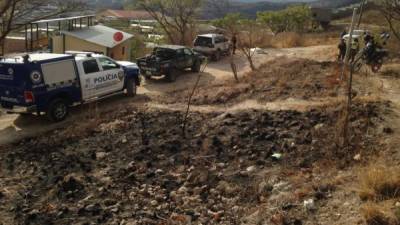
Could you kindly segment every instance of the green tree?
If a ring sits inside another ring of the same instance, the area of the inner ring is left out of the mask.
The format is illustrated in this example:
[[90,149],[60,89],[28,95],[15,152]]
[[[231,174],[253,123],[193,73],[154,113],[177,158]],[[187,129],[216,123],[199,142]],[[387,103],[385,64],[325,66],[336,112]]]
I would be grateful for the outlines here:
[[244,19],[244,17],[239,13],[229,13],[231,14],[226,14],[225,17],[213,21],[214,26],[223,28],[231,35],[233,35],[239,32],[240,26],[240,21]]
[[196,20],[200,12],[202,6],[203,0],[135,0],[137,6],[147,11],[159,24],[161,28],[165,33],[171,43],[177,43],[183,45],[188,44],[187,37],[190,33],[190,31],[194,26]]
[[266,12],[259,12],[257,15],[258,20],[262,22],[268,26],[271,30],[275,34],[283,32],[287,30],[288,26],[288,20],[286,16],[286,12],[282,11],[274,11],[268,12],[270,11]]
[[272,32],[276,34],[289,31],[304,32],[312,20],[311,11],[309,7],[305,5],[299,5],[295,6],[291,6],[283,10],[277,11],[271,11],[259,12],[257,15],[257,20],[265,24],[270,28]]

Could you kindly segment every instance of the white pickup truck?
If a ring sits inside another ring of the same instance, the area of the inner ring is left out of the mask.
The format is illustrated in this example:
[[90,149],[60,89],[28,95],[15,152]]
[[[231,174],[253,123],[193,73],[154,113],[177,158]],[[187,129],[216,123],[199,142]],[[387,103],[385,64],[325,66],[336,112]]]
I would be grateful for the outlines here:
[[139,74],[139,70],[135,63],[127,62],[117,62],[110,58],[103,55],[81,52],[69,52],[66,54],[60,54],[38,53],[2,58],[0,58],[0,103],[3,110],[13,113],[36,113],[39,115],[45,112],[49,119],[56,122],[64,120],[68,115],[69,107],[75,105],[95,101],[100,99],[118,94],[125,93],[129,96],[136,96],[136,88],[140,83]]

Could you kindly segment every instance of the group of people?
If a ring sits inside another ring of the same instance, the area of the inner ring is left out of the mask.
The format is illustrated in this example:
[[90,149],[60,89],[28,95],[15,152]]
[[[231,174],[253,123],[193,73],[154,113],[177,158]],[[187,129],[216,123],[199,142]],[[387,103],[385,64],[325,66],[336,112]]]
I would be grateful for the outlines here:
[[[344,38],[347,34],[346,30],[341,33],[340,42],[338,46],[339,51],[338,60],[340,61],[344,61],[345,59],[347,48],[347,44],[345,38]],[[350,47],[350,62],[354,62],[356,56],[360,49],[360,44],[358,38],[354,38],[351,40]]]
[[[376,38],[370,33],[366,31],[363,35],[364,44],[365,44],[364,50],[365,58],[368,60],[372,59],[377,50],[377,49],[381,48],[385,45],[388,40],[390,36],[387,32],[383,32],[378,36],[380,37]],[[356,56],[360,50],[360,46],[359,35],[358,35],[354,38],[352,38],[350,45],[350,53],[349,57],[351,63],[353,63],[355,59]],[[339,51],[338,60],[340,61],[344,61],[345,59],[347,48],[347,44],[345,38],[346,34],[347,36],[347,31],[343,31],[340,38],[340,42],[338,46]]]

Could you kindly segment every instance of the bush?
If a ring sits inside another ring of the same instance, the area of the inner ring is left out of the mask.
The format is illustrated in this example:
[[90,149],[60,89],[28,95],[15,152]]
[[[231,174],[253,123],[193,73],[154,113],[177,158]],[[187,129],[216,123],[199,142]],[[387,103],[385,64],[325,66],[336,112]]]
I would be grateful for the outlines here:
[[377,166],[376,165],[367,167],[359,176],[360,182],[359,195],[362,200],[381,200],[400,197],[400,169],[395,167]]
[[259,12],[257,15],[257,19],[261,22],[265,24],[270,28],[273,33],[277,34],[283,32],[304,32],[308,28],[311,23],[312,19],[311,15],[311,11],[309,7],[305,5],[300,5],[296,6],[291,6],[283,10],[279,11],[273,11]]
[[363,206],[361,211],[366,221],[366,225],[397,225],[399,224],[399,220],[393,215],[384,208],[376,204],[372,203],[368,203]]

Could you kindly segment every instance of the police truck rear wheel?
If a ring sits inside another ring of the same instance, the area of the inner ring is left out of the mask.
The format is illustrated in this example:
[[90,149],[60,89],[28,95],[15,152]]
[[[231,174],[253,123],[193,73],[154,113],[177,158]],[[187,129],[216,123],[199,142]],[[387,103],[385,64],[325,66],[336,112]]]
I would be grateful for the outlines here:
[[67,103],[62,99],[55,99],[50,103],[47,111],[46,114],[49,120],[55,122],[59,122],[65,120],[68,115],[69,112]]
[[131,79],[127,80],[127,88],[126,86],[127,92],[127,96],[132,97],[134,97],[135,96],[137,92],[137,88],[135,79]]

